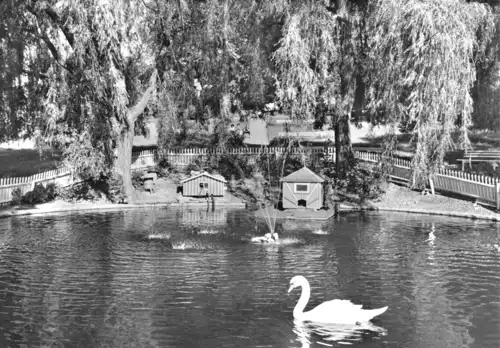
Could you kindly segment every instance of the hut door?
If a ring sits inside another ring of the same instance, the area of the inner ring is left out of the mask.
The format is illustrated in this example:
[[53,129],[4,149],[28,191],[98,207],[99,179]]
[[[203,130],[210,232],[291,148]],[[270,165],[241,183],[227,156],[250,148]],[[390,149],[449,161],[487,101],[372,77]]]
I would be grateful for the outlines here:
[[301,206],[303,207],[307,207],[307,204],[306,200],[302,199],[298,200],[297,204],[300,208]]

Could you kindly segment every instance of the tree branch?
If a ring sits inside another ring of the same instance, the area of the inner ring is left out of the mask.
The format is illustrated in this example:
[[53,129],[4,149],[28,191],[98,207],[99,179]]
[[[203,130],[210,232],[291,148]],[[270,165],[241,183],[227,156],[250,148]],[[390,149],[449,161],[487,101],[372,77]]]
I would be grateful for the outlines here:
[[143,5],[148,9],[151,11],[156,12],[154,13],[159,13],[159,10],[157,9],[151,8],[153,7],[148,6],[144,0],[142,0]]
[[153,93],[156,88],[156,81],[158,73],[156,69],[155,69],[149,81],[149,87],[144,93],[142,97],[137,104],[128,110],[127,115],[127,120],[129,124],[132,128],[137,118],[145,109],[149,100]]
[[66,38],[71,47],[74,47],[74,35],[71,31],[67,25],[65,25],[63,21],[56,11],[51,7],[46,7],[45,12],[57,25],[61,30]]
[[56,61],[60,62],[62,58],[61,55],[55,46],[46,34],[40,34],[40,38],[44,41]]

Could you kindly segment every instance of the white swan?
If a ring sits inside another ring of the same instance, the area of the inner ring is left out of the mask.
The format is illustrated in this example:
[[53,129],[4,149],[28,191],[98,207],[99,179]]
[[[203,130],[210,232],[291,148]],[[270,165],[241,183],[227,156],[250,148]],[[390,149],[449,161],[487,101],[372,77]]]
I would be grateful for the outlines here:
[[290,282],[289,292],[297,287],[302,287],[301,296],[293,311],[293,315],[296,320],[327,323],[344,324],[359,324],[367,322],[373,318],[385,312],[389,308],[386,306],[381,308],[368,310],[362,309],[362,305],[357,305],[348,300],[333,300],[324,302],[308,312],[303,312],[310,298],[310,287],[309,283],[305,277],[299,275],[293,277]]

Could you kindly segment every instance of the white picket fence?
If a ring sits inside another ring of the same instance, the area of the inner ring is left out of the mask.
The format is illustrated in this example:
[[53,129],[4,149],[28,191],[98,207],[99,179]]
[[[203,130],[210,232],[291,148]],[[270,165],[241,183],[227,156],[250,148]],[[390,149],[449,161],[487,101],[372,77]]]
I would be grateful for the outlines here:
[[[64,167],[24,177],[18,177],[0,178],[0,205],[4,205],[10,203],[12,200],[12,194],[14,190],[19,189],[22,195],[26,194],[27,192],[32,191],[37,183],[45,186],[50,183],[54,183],[60,187],[66,187],[82,181],[79,177],[75,176],[70,169]],[[132,156],[133,163],[131,167],[131,171],[137,171],[155,166],[155,152],[150,150],[145,151],[134,152]]]
[[11,202],[12,198],[12,192],[17,189],[19,189],[23,195],[30,191],[32,191],[37,183],[43,184],[44,186],[51,182],[61,187],[69,186],[77,182],[78,179],[74,177],[69,169],[65,168],[56,169],[44,172],[25,177],[0,178],[0,205]]
[[[203,162],[207,161],[210,156],[221,154],[237,155],[246,157],[250,164],[255,164],[258,158],[264,154],[274,154],[278,157],[282,155],[286,152],[292,156],[305,156],[308,161],[314,161],[320,159],[322,155],[330,156],[333,160],[335,151],[334,147],[312,146],[313,147],[293,148],[288,150],[284,147],[261,147],[223,148],[204,148],[170,149],[163,154],[166,160],[173,166],[182,168],[197,161]],[[155,157],[156,155],[149,152],[145,155]]]
[[[441,169],[431,178],[435,191],[440,192],[446,192],[470,196],[477,196],[481,203],[494,207],[498,210],[500,209],[500,178],[492,177],[469,173],[458,170],[445,169]],[[409,182],[412,180],[411,160],[396,158],[392,158],[392,171],[390,174],[393,179]],[[365,162],[374,164],[379,162],[382,154],[369,152],[355,151],[355,157]]]
[[[437,172],[432,180],[436,191],[448,192],[478,196],[481,202],[500,209],[500,179],[496,178],[472,174],[456,170],[443,169]],[[262,147],[258,148],[205,149],[200,148],[186,149],[172,149],[166,152],[165,157],[171,165],[183,167],[198,160],[203,161],[207,159],[209,155],[220,154],[231,154],[249,156],[249,161],[254,161],[262,154],[274,154],[279,155],[285,153],[286,148],[278,147]],[[52,182],[64,187],[74,184],[80,180],[72,175],[71,171],[65,168],[61,168],[27,177],[17,178],[8,178],[0,179],[0,205],[11,202],[13,189],[19,188],[23,194],[33,189],[36,183],[46,184]],[[157,162],[157,154],[155,150],[147,150],[133,153],[131,171],[138,171],[154,167]],[[392,164],[391,178],[396,181],[403,181],[410,182],[412,178],[411,160],[393,157]],[[325,147],[319,146],[300,149],[295,148],[291,151],[291,155],[300,156],[307,156],[311,161],[324,155],[334,160],[335,152],[334,147]],[[374,164],[379,163],[381,159],[381,153],[356,150],[354,156],[369,167]]]

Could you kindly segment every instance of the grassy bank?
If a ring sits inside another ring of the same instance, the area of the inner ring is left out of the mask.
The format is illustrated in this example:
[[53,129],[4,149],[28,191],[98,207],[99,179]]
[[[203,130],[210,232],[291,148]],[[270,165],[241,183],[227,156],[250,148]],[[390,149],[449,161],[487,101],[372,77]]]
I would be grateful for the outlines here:
[[58,168],[61,164],[61,152],[54,150],[47,150],[40,152],[34,149],[8,149],[0,148],[0,178],[7,177],[22,177]]

